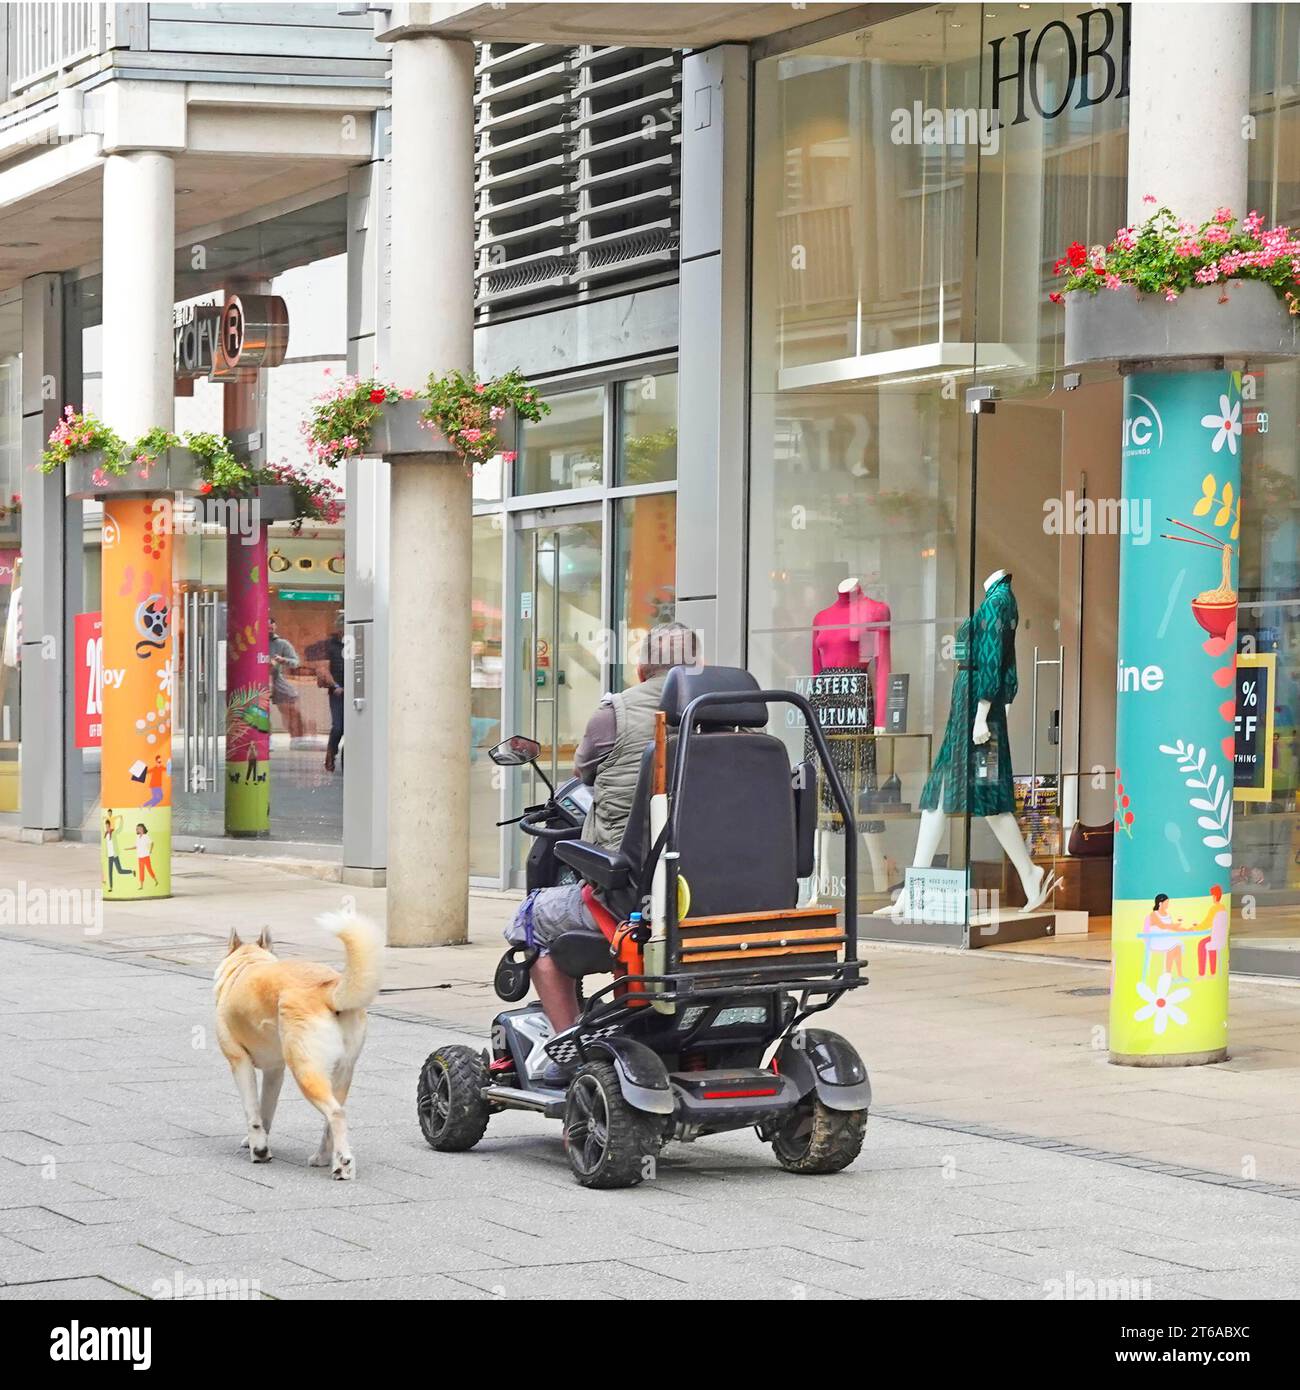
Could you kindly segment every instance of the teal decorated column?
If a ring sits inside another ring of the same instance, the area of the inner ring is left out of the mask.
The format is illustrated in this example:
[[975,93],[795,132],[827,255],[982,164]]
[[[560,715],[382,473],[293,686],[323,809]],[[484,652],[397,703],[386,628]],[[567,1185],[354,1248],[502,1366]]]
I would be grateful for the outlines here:
[[1221,1060],[1226,1056],[1234,734],[1234,700],[1242,431],[1240,374],[1223,370],[1136,372],[1125,377],[1121,549],[1116,687],[1116,786],[1110,1027],[1111,1061],[1131,1065],[1185,1065]]

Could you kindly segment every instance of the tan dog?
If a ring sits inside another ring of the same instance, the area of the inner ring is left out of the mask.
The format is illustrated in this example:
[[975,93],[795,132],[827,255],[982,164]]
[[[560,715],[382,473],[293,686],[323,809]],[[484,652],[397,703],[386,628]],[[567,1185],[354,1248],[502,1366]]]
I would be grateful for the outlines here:
[[[287,1063],[304,1096],[326,1117],[319,1151],[308,1161],[313,1166],[331,1165],[335,1179],[348,1180],[356,1175],[348,1138],[344,1106],[366,1030],[365,1010],[379,992],[384,936],[377,925],[350,912],[320,916],[317,923],[340,938],[347,957],[342,975],[327,965],[279,959],[272,953],[269,931],[263,930],[256,944],[244,943],[232,929],[228,953],[215,973],[216,1029],[219,1045],[230,1065],[244,1105],[248,1127],[246,1143],[255,1164],[270,1161],[268,1137]],[[256,1071],[263,1072],[259,1101]]]

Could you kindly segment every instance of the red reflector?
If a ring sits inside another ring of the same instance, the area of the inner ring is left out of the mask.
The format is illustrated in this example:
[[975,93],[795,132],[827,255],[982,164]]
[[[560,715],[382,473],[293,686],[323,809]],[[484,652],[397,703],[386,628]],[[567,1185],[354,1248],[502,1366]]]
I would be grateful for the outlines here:
[[764,1088],[755,1088],[708,1091],[702,1092],[702,1098],[707,1100],[733,1098],[767,1097],[779,1094],[779,1087],[768,1087]]

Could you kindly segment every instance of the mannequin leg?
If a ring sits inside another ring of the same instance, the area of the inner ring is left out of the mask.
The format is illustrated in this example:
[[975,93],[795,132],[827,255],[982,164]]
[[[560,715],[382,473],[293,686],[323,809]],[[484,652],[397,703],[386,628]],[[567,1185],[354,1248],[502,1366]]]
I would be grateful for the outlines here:
[[880,832],[862,832],[862,839],[871,866],[874,892],[883,893],[888,892],[889,884],[885,851],[885,835]]
[[1033,863],[1014,816],[1010,811],[984,818],[1021,879],[1027,903],[1019,910],[1023,913],[1038,909],[1051,890],[1051,883],[1044,868]]
[[911,867],[926,868],[930,867],[941,842],[947,818],[941,809],[921,811],[917,843]]
[[[929,868],[938,850],[945,829],[947,817],[941,809],[925,810],[920,813],[920,824],[912,864],[913,868]],[[904,895],[901,891],[898,896],[890,905],[876,909],[873,915],[899,916],[900,905],[904,900]]]

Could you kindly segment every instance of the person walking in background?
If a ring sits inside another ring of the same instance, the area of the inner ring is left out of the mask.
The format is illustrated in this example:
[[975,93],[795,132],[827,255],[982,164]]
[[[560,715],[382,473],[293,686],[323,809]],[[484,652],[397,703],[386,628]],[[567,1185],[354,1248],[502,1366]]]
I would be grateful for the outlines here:
[[115,867],[119,874],[131,876],[121,859],[117,838],[122,828],[122,818],[120,814],[115,816],[111,809],[105,808],[105,820],[103,834],[109,892],[113,890],[113,875]]
[[270,635],[269,652],[272,669],[272,702],[280,712],[284,725],[292,741],[303,736],[303,723],[297,693],[289,679],[287,672],[299,666],[299,658],[295,649],[289,641],[279,635],[276,621],[271,618],[269,628]]
[[327,640],[325,657],[327,664],[328,675],[321,677],[319,683],[328,691],[331,725],[324,765],[326,771],[335,772],[337,754],[344,730],[344,645],[343,632],[344,616],[341,609],[337,615],[335,629]]
[[156,886],[158,881],[151,862],[153,842],[144,823],[138,823],[136,829],[136,853],[137,869],[139,876],[139,889],[143,889],[146,870]]

